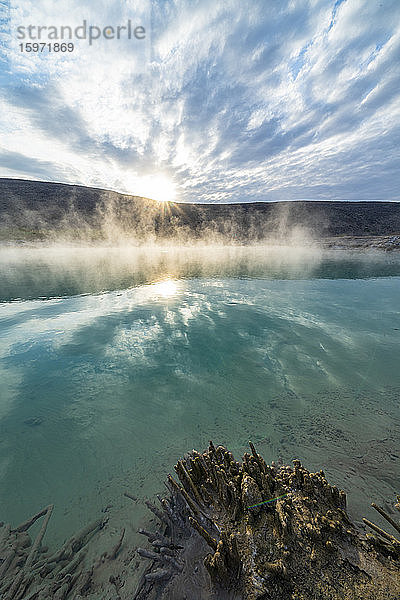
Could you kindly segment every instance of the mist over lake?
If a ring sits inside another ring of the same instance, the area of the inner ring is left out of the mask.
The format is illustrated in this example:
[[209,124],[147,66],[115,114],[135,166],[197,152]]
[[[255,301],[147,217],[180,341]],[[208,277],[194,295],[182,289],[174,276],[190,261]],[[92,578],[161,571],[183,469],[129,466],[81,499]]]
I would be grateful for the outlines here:
[[[398,306],[400,283],[400,258],[397,254],[329,252],[316,248],[276,247],[220,247],[209,248],[3,248],[0,264],[1,294],[0,325],[0,498],[3,519],[16,523],[52,500],[57,507],[48,534],[51,543],[61,542],[72,529],[82,526],[111,504],[115,522],[123,519],[127,504],[121,500],[123,490],[131,490],[140,498],[150,497],[160,489],[162,480],[176,460],[190,447],[204,448],[212,437],[240,454],[251,438],[268,461],[302,459],[311,469],[323,467],[336,484],[348,491],[350,512],[357,517],[369,513],[369,500],[386,502],[397,491],[399,475],[400,410],[399,406],[400,316]],[[143,517],[143,508],[137,507],[132,525],[133,531]]]
[[400,1],[317,0],[189,0],[91,1],[1,0],[0,66],[0,600],[400,600],[400,235]]

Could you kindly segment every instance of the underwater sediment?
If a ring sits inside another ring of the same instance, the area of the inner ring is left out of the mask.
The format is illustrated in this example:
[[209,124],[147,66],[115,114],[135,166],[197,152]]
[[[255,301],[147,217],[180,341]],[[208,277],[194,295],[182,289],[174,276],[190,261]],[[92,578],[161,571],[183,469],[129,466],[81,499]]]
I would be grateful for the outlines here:
[[[236,461],[231,452],[222,446],[215,447],[212,443],[204,454],[193,450],[175,465],[177,477],[168,476],[166,497],[158,496],[158,506],[145,500],[157,523],[152,528],[139,530],[146,542],[138,549],[127,541],[124,530],[111,532],[109,549],[96,557],[94,539],[109,527],[105,515],[65,542],[57,552],[50,552],[42,543],[53,508],[49,506],[15,528],[0,523],[0,598],[6,600],[25,600],[94,598],[108,600],[207,600],[227,599],[240,600],[317,600],[321,599],[396,600],[400,597],[400,522],[377,505],[371,504],[388,524],[387,532],[364,518],[368,531],[366,535],[354,526],[347,514],[345,493],[328,483],[323,472],[311,473],[296,459],[292,465],[267,465],[250,441],[251,454],[245,452],[242,461]],[[27,531],[35,522],[44,518],[35,538],[31,539]],[[400,497],[397,497],[396,509],[400,511]],[[133,495],[125,493],[129,500],[137,500]]]

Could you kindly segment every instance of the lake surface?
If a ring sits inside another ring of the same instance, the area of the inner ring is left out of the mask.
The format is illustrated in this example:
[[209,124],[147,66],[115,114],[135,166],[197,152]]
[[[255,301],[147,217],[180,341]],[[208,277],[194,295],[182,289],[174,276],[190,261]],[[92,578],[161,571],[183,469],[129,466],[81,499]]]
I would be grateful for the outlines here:
[[238,459],[251,439],[267,461],[301,459],[309,470],[324,468],[329,479],[348,493],[350,512],[354,518],[370,515],[368,505],[373,499],[391,511],[395,492],[400,493],[400,259],[399,255],[327,253],[311,248],[114,249],[32,248],[2,248],[0,259],[0,518],[15,525],[51,502],[56,507],[48,535],[51,542],[58,543],[110,505],[116,522],[130,515],[132,532],[146,515],[140,504],[127,506],[124,490],[144,499],[163,489],[162,483],[178,458],[192,447],[203,451],[210,438],[229,447]]

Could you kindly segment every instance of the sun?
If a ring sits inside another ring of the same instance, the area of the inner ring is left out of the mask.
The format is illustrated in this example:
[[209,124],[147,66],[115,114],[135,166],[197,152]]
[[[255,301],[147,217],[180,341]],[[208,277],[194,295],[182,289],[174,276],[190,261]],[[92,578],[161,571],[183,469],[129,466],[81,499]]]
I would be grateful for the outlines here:
[[137,182],[135,194],[163,203],[170,202],[174,202],[176,199],[176,188],[172,179],[163,174],[158,174],[154,175],[148,176],[142,178]]

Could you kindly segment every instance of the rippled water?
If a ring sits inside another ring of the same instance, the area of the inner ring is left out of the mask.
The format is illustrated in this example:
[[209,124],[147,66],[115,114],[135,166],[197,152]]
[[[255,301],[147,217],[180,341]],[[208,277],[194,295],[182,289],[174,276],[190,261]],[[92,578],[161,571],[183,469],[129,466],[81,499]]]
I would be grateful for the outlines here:
[[[0,519],[17,523],[52,501],[57,506],[49,535],[57,542],[112,503],[114,512],[125,510],[121,492],[127,490],[142,498],[158,491],[177,458],[192,447],[203,449],[210,439],[227,445],[238,457],[245,449],[250,438],[268,460],[301,458],[309,469],[324,468],[330,480],[349,492],[350,512],[359,518],[372,500],[390,504],[399,488],[400,408],[400,258],[396,255],[323,254],[316,250],[252,248],[170,249],[162,250],[3,248],[0,259]],[[144,514],[136,507],[138,522]]]

